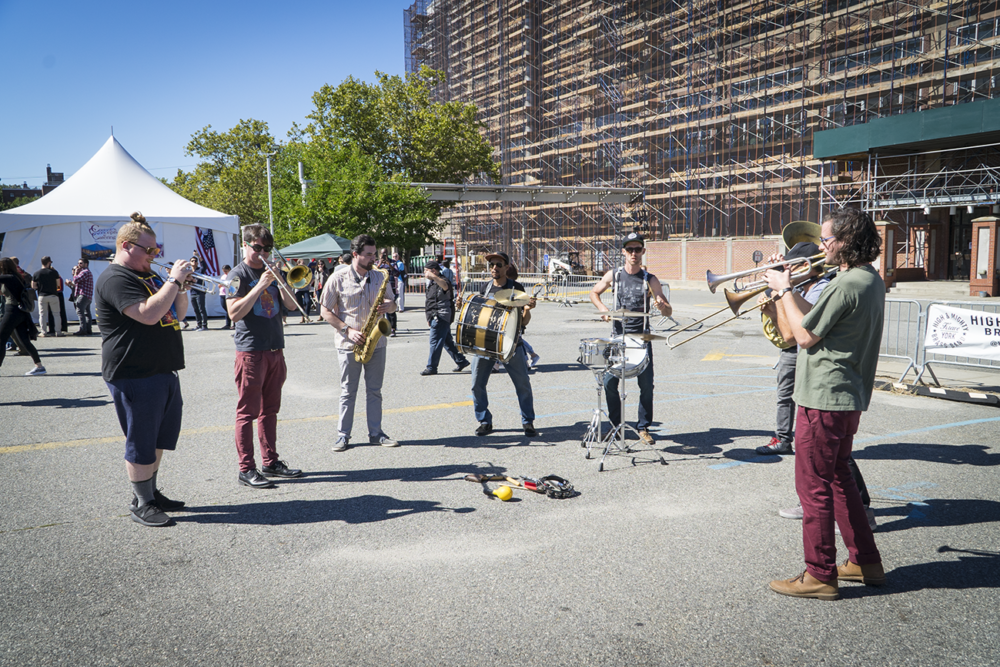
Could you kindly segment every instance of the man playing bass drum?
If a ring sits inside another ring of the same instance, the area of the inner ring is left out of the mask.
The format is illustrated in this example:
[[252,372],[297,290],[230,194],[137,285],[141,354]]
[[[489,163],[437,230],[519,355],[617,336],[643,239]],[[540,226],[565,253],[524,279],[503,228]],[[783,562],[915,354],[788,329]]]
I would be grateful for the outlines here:
[[[655,299],[655,305],[664,317],[669,317],[673,309],[664,296],[660,283],[654,275],[642,268],[642,260],[645,249],[643,236],[633,232],[627,235],[623,241],[624,267],[608,272],[595,285],[590,294],[590,300],[599,311],[607,312],[608,308],[601,302],[600,295],[610,288],[618,295],[614,309],[648,313],[650,291]],[[649,363],[637,378],[640,391],[637,428],[644,443],[651,446],[655,441],[648,429],[652,425],[654,376],[651,342],[645,342]],[[622,420],[618,377],[611,373],[606,373],[603,380],[609,419],[615,428]],[[630,317],[614,321],[615,335],[649,333],[648,318]],[[606,322],[610,316],[601,316]]]

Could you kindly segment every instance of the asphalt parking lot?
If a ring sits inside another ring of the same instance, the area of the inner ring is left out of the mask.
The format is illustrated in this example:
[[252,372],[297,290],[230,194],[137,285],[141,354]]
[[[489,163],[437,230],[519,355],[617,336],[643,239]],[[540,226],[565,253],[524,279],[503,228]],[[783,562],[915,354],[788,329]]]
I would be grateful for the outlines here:
[[[994,665],[1000,662],[1000,484],[1000,412],[996,408],[878,391],[861,422],[854,454],[871,492],[889,585],[876,589],[846,582],[836,603],[774,595],[766,584],[803,570],[800,522],[780,518],[776,510],[795,505],[792,457],[757,457],[753,448],[767,442],[774,430],[774,348],[762,335],[757,317],[737,321],[672,351],[659,341],[654,346],[656,451],[609,457],[602,473],[580,445],[598,396],[593,374],[576,363],[579,339],[608,333],[587,306],[540,305],[526,334],[542,359],[532,378],[538,439],[522,436],[513,387],[504,373],[491,375],[489,393],[496,431],[477,438],[469,372],[453,373],[446,355],[438,376],[420,377],[427,356],[427,328],[421,310],[400,314],[400,335],[389,341],[383,427],[403,444],[398,450],[364,445],[334,454],[338,390],[333,334],[326,324],[287,325],[288,375],[278,429],[280,457],[307,474],[265,490],[238,486],[234,431],[233,343],[227,331],[184,332],[187,368],[180,373],[186,410],[178,451],[165,457],[158,480],[166,495],[188,502],[171,528],[147,529],[128,519],[129,488],[122,461],[123,439],[100,370],[99,338],[47,338],[38,342],[48,376],[27,378],[28,358],[9,355],[0,371],[0,559],[0,664],[7,665],[937,665]],[[469,473],[565,477],[580,494],[572,499],[551,499],[518,489],[505,504],[462,478]],[[675,319],[684,323],[722,306],[722,299],[697,290],[674,290]],[[354,443],[363,441],[365,414],[359,401]],[[626,414],[635,419],[637,387],[630,381]]]

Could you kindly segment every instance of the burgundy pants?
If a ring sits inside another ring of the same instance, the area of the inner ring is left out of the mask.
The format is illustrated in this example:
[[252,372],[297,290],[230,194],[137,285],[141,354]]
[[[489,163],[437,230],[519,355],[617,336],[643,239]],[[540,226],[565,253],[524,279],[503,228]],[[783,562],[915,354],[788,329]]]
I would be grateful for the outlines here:
[[796,488],[803,510],[803,540],[806,569],[814,577],[825,582],[837,579],[835,524],[839,525],[851,561],[860,565],[877,563],[881,560],[858,488],[848,466],[848,459],[851,455],[854,436],[858,428],[861,411],[822,411],[798,406],[795,437],[796,446],[795,467]]
[[253,420],[257,422],[262,464],[266,466],[273,466],[278,459],[276,447],[276,424],[281,402],[281,391],[287,372],[282,349],[269,351],[236,352],[235,367],[235,379],[239,395],[237,406],[235,435],[240,471],[245,472],[255,468],[253,441]]

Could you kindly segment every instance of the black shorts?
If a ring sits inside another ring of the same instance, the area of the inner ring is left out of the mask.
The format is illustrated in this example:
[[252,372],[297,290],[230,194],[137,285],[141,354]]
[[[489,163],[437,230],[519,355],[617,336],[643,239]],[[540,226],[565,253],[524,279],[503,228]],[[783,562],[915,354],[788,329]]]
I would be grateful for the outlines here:
[[169,372],[142,379],[124,379],[106,383],[111,393],[122,430],[126,437],[125,460],[138,465],[149,465],[156,462],[156,449],[174,450],[179,436],[183,403],[177,373]]

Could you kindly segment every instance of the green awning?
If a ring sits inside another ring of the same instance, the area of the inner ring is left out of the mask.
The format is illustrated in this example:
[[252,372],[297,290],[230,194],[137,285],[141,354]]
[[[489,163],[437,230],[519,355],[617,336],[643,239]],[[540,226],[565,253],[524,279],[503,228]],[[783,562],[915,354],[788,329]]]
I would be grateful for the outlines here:
[[334,258],[350,251],[350,240],[328,233],[316,236],[294,244],[280,250],[281,254],[288,259]]
[[966,147],[1000,142],[1000,98],[985,100],[881,118],[863,124],[816,132],[813,136],[813,157],[826,160],[844,159],[892,150],[915,151]]

